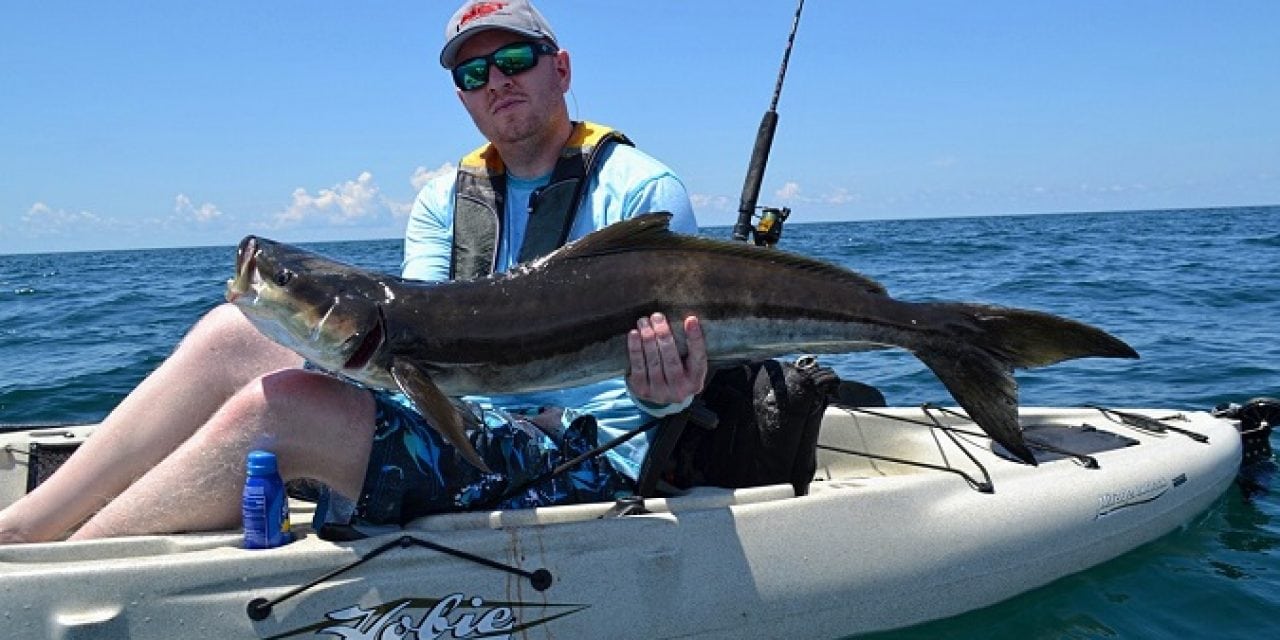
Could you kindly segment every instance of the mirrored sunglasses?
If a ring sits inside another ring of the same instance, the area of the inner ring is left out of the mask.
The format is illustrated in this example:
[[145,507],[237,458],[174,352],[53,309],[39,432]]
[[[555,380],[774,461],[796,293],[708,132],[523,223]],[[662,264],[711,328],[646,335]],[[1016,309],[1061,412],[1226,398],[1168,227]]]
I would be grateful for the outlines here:
[[556,48],[542,42],[517,42],[500,47],[488,55],[471,58],[460,63],[452,69],[452,75],[456,86],[463,91],[472,91],[484,87],[488,81],[490,65],[496,66],[503,74],[509,77],[529,70],[536,66],[540,55],[552,55],[558,52]]

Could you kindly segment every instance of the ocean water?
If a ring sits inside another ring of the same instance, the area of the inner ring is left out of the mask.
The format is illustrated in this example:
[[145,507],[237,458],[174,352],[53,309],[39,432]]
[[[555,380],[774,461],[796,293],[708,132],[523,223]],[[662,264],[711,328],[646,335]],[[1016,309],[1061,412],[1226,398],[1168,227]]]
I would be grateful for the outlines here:
[[[850,267],[883,283],[895,297],[914,300],[966,300],[1043,309],[1095,324],[1126,340],[1143,355],[1140,360],[1083,360],[1018,374],[1024,405],[1103,405],[1203,409],[1260,396],[1280,396],[1280,206],[893,221],[788,224],[782,247]],[[0,256],[0,423],[96,422],[165,357],[197,317],[221,301],[224,282],[232,273],[234,247]],[[1252,491],[1232,489],[1190,525],[1122,557],[992,607],[913,628],[871,636],[880,640],[927,638],[1271,638],[1280,626],[1280,484],[1272,464],[1261,468]],[[949,403],[949,397],[931,373],[909,354],[889,351],[827,358],[842,376],[877,385],[892,404]],[[399,241],[313,244],[323,254],[392,273],[399,268]],[[728,238],[728,228],[710,228],[704,234]]]

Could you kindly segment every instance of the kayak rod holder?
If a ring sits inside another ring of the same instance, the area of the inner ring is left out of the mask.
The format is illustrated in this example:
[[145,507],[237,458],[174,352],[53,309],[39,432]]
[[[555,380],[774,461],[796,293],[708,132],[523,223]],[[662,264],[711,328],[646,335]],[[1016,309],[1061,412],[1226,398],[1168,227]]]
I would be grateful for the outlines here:
[[544,591],[550,587],[554,580],[553,575],[545,568],[529,571],[423,539],[408,535],[404,535],[397,539],[381,545],[362,557],[325,574],[274,599],[256,598],[247,603],[246,612],[250,620],[259,621],[266,619],[271,613],[275,605],[292,598],[326,581],[344,573],[392,549],[416,546],[423,547],[488,567],[523,577],[528,579],[535,590]]

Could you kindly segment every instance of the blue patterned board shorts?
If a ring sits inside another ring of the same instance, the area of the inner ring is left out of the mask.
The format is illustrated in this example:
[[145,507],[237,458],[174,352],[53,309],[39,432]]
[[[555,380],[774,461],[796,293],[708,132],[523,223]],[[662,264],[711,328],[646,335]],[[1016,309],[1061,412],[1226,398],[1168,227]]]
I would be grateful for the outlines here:
[[483,411],[483,427],[473,430],[468,438],[493,472],[488,474],[472,466],[417,412],[388,392],[374,391],[376,411],[374,439],[362,492],[354,507],[353,522],[374,525],[401,524],[425,515],[481,508],[511,509],[597,501],[609,501],[634,493],[634,483],[615,469],[603,455],[587,459],[566,472],[547,479],[495,503],[506,492],[598,446],[595,420],[588,418],[577,420],[554,438],[526,419],[493,409]]

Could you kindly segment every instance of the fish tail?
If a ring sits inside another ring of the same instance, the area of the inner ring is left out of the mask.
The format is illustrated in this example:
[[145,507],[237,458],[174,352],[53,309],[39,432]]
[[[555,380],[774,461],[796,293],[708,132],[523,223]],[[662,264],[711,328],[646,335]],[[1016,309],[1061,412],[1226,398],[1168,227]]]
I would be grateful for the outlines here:
[[1024,462],[1036,464],[1034,456],[1026,444],[1018,420],[1018,386],[1012,375],[1014,369],[1040,367],[1075,358],[1088,357],[1138,358],[1138,354],[1129,345],[1100,329],[1075,321],[1041,312],[984,305],[956,303],[933,303],[925,305],[933,308],[943,320],[945,338],[932,341],[937,348],[920,348],[914,352],[940,379],[957,402],[987,434]]

